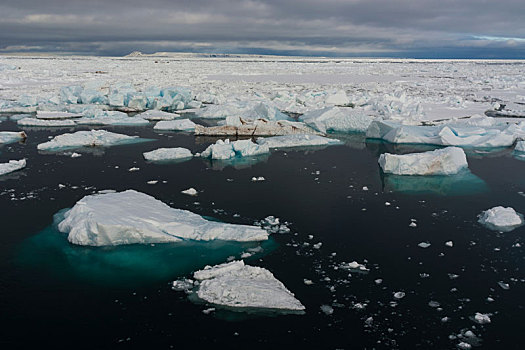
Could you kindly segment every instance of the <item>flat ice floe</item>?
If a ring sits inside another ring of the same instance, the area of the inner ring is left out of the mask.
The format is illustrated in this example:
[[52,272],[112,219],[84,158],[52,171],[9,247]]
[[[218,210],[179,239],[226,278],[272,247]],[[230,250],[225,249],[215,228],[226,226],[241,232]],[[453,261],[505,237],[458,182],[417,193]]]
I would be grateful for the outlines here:
[[245,308],[268,309],[296,311],[303,311],[305,308],[283,284],[273,276],[271,272],[263,268],[246,265],[242,260],[223,264],[212,267],[208,266],[204,269],[194,273],[194,278],[200,281],[197,292],[197,296],[201,299],[213,304],[235,308]]
[[443,149],[438,149],[433,151],[400,155],[386,153],[380,155],[378,162],[384,173],[399,175],[453,175],[468,167],[468,165],[465,153],[461,148],[455,147],[448,147]]
[[288,116],[281,112],[276,106],[269,102],[257,101],[236,101],[218,105],[210,105],[205,108],[203,108],[197,112],[197,117],[205,119],[224,119],[229,116],[234,117],[240,117],[246,120],[253,120],[263,118],[269,120],[284,120],[288,119]]
[[136,142],[139,138],[136,136],[131,136],[109,132],[105,130],[93,130],[89,131],[80,131],[73,133],[68,133],[56,136],[50,141],[38,145],[36,149],[49,151],[74,148],[102,146],[111,146]]
[[518,213],[511,207],[507,207],[497,206],[482,212],[479,216],[478,222],[490,229],[499,231],[504,232],[509,232],[522,225],[523,225],[523,215]]
[[93,116],[88,116],[75,120],[76,123],[80,125],[120,125],[124,126],[143,125],[148,125],[149,121],[145,119],[137,117],[130,117],[125,113],[117,111],[105,111],[97,110]]
[[516,139],[525,135],[525,123],[513,124],[508,125],[498,123],[490,127],[468,126],[457,126],[454,124],[448,124],[436,126],[422,126],[402,125],[398,123],[390,121],[374,121],[370,125],[366,133],[367,138],[381,139],[391,143],[403,144],[426,144],[446,146],[456,146],[485,148],[500,147],[508,147],[514,144]]
[[328,107],[323,109],[312,111],[304,114],[298,119],[322,133],[333,132],[339,132],[343,133],[354,132],[365,132],[375,117],[369,115],[367,111],[361,109],[334,107]]
[[152,121],[171,120],[175,119],[180,117],[180,115],[175,113],[171,113],[158,110],[149,110],[136,115],[134,116],[136,117]]
[[36,118],[41,119],[50,120],[65,119],[78,118],[82,117],[82,114],[57,111],[43,111],[39,110],[38,112],[37,110]]
[[193,157],[193,155],[189,149],[183,148],[178,147],[176,148],[161,148],[148,152],[143,153],[143,155],[146,160],[159,162],[162,161],[185,160],[187,160]]
[[195,129],[195,135],[220,136],[270,136],[277,135],[300,134],[317,134],[317,132],[303,123],[284,120],[278,121],[271,121],[266,119],[246,120],[240,117],[227,117],[225,121],[222,125],[208,127],[197,125]]
[[3,175],[25,168],[26,164],[26,160],[24,159],[20,159],[22,160],[11,160],[7,163],[0,163],[0,176]]
[[292,135],[277,136],[265,138],[259,137],[256,142],[260,145],[267,146],[271,149],[280,148],[306,147],[313,146],[324,146],[340,144],[342,142],[338,140],[317,135],[297,134]]
[[27,136],[24,131],[20,132],[1,131],[0,134],[0,144],[7,144],[17,142],[23,140],[27,138]]
[[64,214],[64,220],[58,224],[58,228],[61,232],[68,233],[68,241],[74,244],[92,246],[108,246],[130,244],[161,243],[177,242],[185,240],[193,240],[202,241],[221,240],[245,242],[267,240],[269,234],[264,230],[258,227],[246,225],[239,225],[209,221],[198,215],[189,211],[172,208],[151,196],[132,190],[122,192],[98,194],[85,196]]
[[64,119],[47,119],[27,118],[27,117],[17,121],[18,126],[24,126],[47,127],[69,127],[77,125],[74,120]]
[[154,130],[179,131],[191,131],[195,130],[196,126],[196,124],[190,120],[188,119],[180,119],[178,120],[166,120],[157,122],[155,126],[154,125]]
[[218,140],[216,143],[209,146],[200,154],[201,157],[216,160],[228,160],[237,157],[257,156],[261,155],[268,154],[269,150],[268,146],[254,143],[250,140],[240,140],[232,142],[228,139],[224,140]]

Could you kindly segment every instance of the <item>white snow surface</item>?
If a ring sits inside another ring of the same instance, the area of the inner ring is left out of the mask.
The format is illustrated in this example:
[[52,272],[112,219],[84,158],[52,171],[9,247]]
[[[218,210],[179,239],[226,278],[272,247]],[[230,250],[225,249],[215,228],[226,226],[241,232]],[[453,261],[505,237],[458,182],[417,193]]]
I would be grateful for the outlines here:
[[56,150],[72,148],[102,146],[110,146],[132,142],[139,137],[109,132],[105,130],[93,130],[89,131],[80,131],[73,133],[68,133],[56,136],[50,141],[37,145],[38,150]]
[[197,293],[198,297],[208,302],[213,304],[237,308],[246,308],[269,309],[297,311],[303,311],[305,308],[283,284],[273,276],[271,272],[263,268],[246,265],[242,260],[223,264],[212,267],[208,266],[204,269],[194,273],[194,278],[200,281]]
[[276,136],[265,138],[260,137],[256,140],[259,145],[267,146],[271,149],[280,148],[307,147],[312,146],[325,146],[338,144],[342,143],[338,140],[317,135],[299,134],[294,134],[292,135]]
[[155,130],[188,131],[194,131],[196,126],[196,124],[190,120],[188,119],[180,119],[178,120],[165,120],[157,122],[154,127]]
[[479,216],[478,222],[489,228],[489,229],[502,231],[504,232],[508,232],[520,226],[524,223],[522,214],[517,213],[514,209],[510,207],[497,206],[482,212]]
[[200,241],[223,240],[246,242],[251,241],[260,241],[268,239],[268,233],[264,230],[254,226],[223,223],[207,220],[200,216],[187,210],[175,209],[148,195],[134,190],[128,190],[122,192],[88,195],[81,199],[69,210],[64,215],[64,220],[58,224],[58,229],[62,232],[68,233],[68,240],[74,244],[90,246],[108,246],[130,244],[160,243],[177,242],[184,240],[196,240]]
[[454,147],[446,147],[448,148],[439,149],[432,151],[400,155],[385,153],[380,155],[378,162],[384,173],[399,175],[449,175],[456,174],[463,169],[468,168],[468,165],[465,153],[462,148]]
[[144,159],[151,161],[166,161],[188,159],[194,157],[190,150],[185,148],[177,147],[175,148],[161,148],[148,152],[143,153]]
[[0,144],[7,144],[17,142],[22,140],[26,138],[28,136],[23,132],[16,132],[4,131],[0,131]]
[[369,113],[363,109],[354,108],[328,107],[323,109],[312,111],[304,114],[298,119],[322,133],[333,132],[338,132],[342,133],[351,132],[365,132],[375,117],[369,115]]
[[0,176],[3,175],[25,168],[26,164],[26,160],[24,159],[20,159],[22,160],[11,160],[7,163],[0,163]]

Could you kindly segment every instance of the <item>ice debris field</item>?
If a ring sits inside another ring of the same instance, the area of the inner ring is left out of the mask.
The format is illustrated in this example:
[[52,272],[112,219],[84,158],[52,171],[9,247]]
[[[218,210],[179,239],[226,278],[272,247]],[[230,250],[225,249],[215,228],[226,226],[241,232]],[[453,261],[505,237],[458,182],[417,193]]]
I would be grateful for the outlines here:
[[[197,321],[211,330],[208,337],[218,344],[240,344],[248,340],[278,346],[293,341],[321,348],[460,348],[514,346],[523,327],[523,214],[525,210],[525,62],[519,61],[394,60],[279,58],[206,58],[165,54],[151,57],[0,57],[0,108],[0,205],[9,233],[4,239],[1,265],[11,305],[21,305],[25,291],[53,290],[57,285],[70,292],[79,288],[96,309],[114,299],[114,305],[101,312],[100,336],[92,338],[94,347],[127,342],[140,346],[153,340],[174,347],[176,336],[163,321],[166,317],[184,332]],[[40,328],[46,323],[34,305],[59,303],[45,292],[23,307],[21,317],[8,307],[6,317],[14,323],[33,318]],[[79,311],[79,319],[71,322],[70,333],[81,322],[97,323],[71,293],[57,296]],[[147,332],[123,327],[122,322],[147,311]],[[269,337],[259,331],[267,327],[276,335]],[[117,328],[118,336],[101,329]],[[175,319],[181,311],[188,321]]]

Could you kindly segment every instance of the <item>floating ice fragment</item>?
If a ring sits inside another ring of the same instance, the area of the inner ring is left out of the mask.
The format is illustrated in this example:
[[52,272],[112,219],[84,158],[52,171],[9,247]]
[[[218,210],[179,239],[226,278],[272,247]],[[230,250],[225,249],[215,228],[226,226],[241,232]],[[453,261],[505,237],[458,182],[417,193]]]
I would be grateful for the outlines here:
[[66,120],[56,119],[58,120],[52,119],[48,120],[44,119],[30,118],[24,118],[17,121],[17,125],[21,126],[25,126],[48,127],[68,127],[75,126],[76,122],[72,120],[64,119]]
[[188,239],[206,241],[214,240],[249,241],[260,241],[268,239],[268,233],[259,227],[229,224],[206,220],[200,216],[189,211],[172,208],[150,196],[133,190],[129,190],[122,192],[90,195],[86,196],[76,203],[74,207],[66,212],[63,220],[58,225],[59,231],[68,233],[68,240],[72,243],[82,245],[98,246],[143,243],[153,243],[176,242]]
[[25,168],[26,164],[26,160],[24,159],[20,159],[22,160],[11,160],[7,163],[0,163],[0,176]]
[[502,281],[499,281],[498,284],[501,288],[505,290],[509,290],[510,289],[510,285],[509,284]]
[[354,261],[350,263],[341,263],[339,266],[340,268],[354,272],[364,273],[368,273],[370,270],[363,264],[361,264],[355,261]]
[[158,183],[158,180],[151,180],[146,182],[148,183],[146,184],[153,185],[154,185]]
[[155,162],[167,161],[186,160],[193,157],[191,151],[185,148],[178,147],[176,148],[161,148],[148,152],[143,153],[144,158],[149,161],[157,161]]
[[488,314],[484,314],[477,312],[476,313],[472,318],[473,321],[479,324],[486,324],[491,323],[491,320]]
[[453,241],[449,241],[445,242],[445,245],[448,247],[453,247]]
[[190,279],[180,279],[182,280],[177,280],[172,282],[172,289],[176,291],[180,291],[189,292],[194,286],[194,281]]
[[136,117],[152,121],[162,121],[167,120],[167,121],[175,119],[180,117],[180,115],[179,114],[166,112],[159,110],[150,110],[143,112],[134,116]]
[[327,305],[321,305],[320,307],[321,311],[327,315],[331,315],[333,314],[334,310],[331,306]]
[[236,157],[256,156],[269,153],[269,148],[265,145],[259,145],[254,143],[250,140],[240,140],[232,142],[228,139],[224,140],[218,140],[216,143],[209,146],[201,153],[201,157],[219,160],[227,160]]
[[429,301],[428,305],[433,308],[437,308],[440,307],[440,303],[436,301]]
[[186,194],[192,196],[196,196],[198,194],[197,190],[193,188],[189,188],[189,189],[181,191],[181,193]]
[[375,118],[369,115],[365,110],[351,108],[329,107],[323,109],[307,112],[298,119],[317,130],[323,133],[332,132],[346,133],[353,132],[366,132],[366,131],[371,123]]
[[518,152],[525,152],[525,141],[518,141],[515,146],[514,150]]
[[42,111],[38,110],[36,116],[37,119],[52,120],[65,119],[78,118],[82,117],[82,114],[78,113],[61,112],[55,111]]
[[50,151],[71,148],[103,146],[109,146],[130,143],[140,140],[138,137],[114,133],[103,130],[93,130],[89,131],[80,131],[73,133],[68,133],[56,136],[50,141],[37,145],[38,150],[43,150]]
[[258,138],[256,142],[260,145],[266,146],[272,149],[279,148],[308,147],[311,146],[327,146],[331,145],[340,144],[341,142],[340,140],[323,137],[318,135],[295,134],[293,135],[277,136],[265,138]]
[[181,119],[177,120],[163,120],[156,123],[153,129],[156,130],[179,131],[194,131],[197,125],[195,123],[188,119]]
[[198,297],[212,304],[238,308],[258,308],[297,311],[303,311],[305,308],[283,284],[275,278],[271,272],[263,268],[245,265],[243,261],[234,261],[232,262],[223,264],[212,267],[208,267],[194,273],[194,278],[200,281],[197,293]]
[[394,298],[399,300],[400,299],[404,298],[405,297],[405,293],[400,291],[399,292],[395,292],[393,296],[394,296]]
[[77,158],[82,156],[82,154],[74,152],[71,154],[71,158]]
[[522,225],[523,225],[523,215],[518,213],[511,207],[506,207],[498,206],[482,212],[478,217],[479,218],[478,222],[490,229],[505,232],[509,232]]
[[415,222],[411,222],[409,225],[409,227],[415,228],[416,226],[417,228],[417,223]]
[[431,243],[427,242],[421,242],[417,245],[422,248],[427,248],[431,246]]
[[132,167],[128,169],[129,172],[133,172],[138,171],[141,169],[137,167]]
[[467,350],[472,349],[472,345],[466,342],[461,342],[457,344],[458,349],[465,350]]
[[0,131],[0,144],[7,144],[16,142],[24,140],[28,137],[27,136],[24,131],[20,132]]
[[364,191],[368,191],[369,190],[367,186],[363,186],[362,189]]
[[304,279],[303,282],[305,285],[313,285],[314,283],[314,282],[308,279]]

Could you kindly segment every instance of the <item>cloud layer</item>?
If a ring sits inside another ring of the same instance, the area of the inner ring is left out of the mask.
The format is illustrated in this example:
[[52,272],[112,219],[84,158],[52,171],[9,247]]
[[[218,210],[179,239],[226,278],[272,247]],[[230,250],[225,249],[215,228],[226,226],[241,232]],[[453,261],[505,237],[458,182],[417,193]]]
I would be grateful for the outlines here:
[[190,0],[175,1],[163,0],[123,0],[119,1],[71,0],[66,3],[62,0],[3,0],[0,4],[0,52],[29,51],[55,51],[86,54],[109,55],[123,55],[135,50],[148,52],[163,51],[184,51],[230,53],[267,53],[336,56],[444,57],[525,58],[525,2],[512,0],[417,0],[261,0]]

